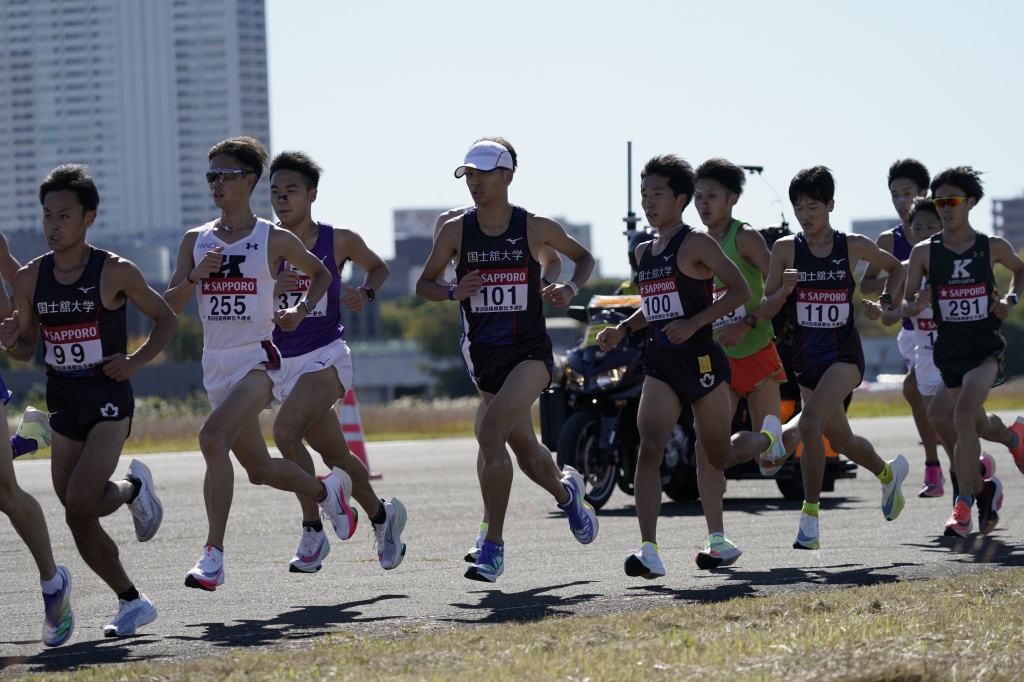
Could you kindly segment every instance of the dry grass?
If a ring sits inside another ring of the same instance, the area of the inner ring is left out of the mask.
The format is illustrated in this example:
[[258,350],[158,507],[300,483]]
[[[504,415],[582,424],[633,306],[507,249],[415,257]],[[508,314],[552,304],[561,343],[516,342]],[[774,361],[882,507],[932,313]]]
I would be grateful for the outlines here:
[[1018,605],[1024,597],[1024,572],[1015,570],[937,580],[883,584],[824,593],[737,599],[715,604],[684,605],[598,617],[551,618],[532,623],[491,625],[434,632],[409,632],[397,644],[393,638],[368,638],[343,632],[322,639],[306,652],[268,653],[235,650],[219,658],[180,664],[113,666],[46,678],[53,679],[113,681],[144,679],[173,680],[210,679],[237,680],[327,679],[352,680],[434,680],[473,679],[484,669],[488,680],[744,680],[889,681],[920,680],[1020,680],[1024,617]]

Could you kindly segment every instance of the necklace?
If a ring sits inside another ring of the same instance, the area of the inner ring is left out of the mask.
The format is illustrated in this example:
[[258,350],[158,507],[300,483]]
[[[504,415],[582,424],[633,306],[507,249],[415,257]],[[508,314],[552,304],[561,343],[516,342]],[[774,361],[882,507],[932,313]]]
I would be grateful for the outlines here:
[[252,214],[249,219],[244,222],[236,227],[232,227],[225,224],[222,220],[218,220],[218,226],[226,232],[231,233],[237,230],[245,229],[249,224],[251,222],[255,220],[256,218],[255,214]]
[[829,227],[829,231],[827,235],[818,239],[807,239],[807,243],[810,245],[820,245],[825,243],[831,239],[834,235],[834,229]]
[[659,242],[665,238],[673,233],[684,225],[682,222],[665,232],[659,232],[658,237],[656,238]]
[[53,266],[56,271],[66,274],[70,273],[85,265],[91,256],[91,247],[84,252],[84,257],[75,265],[68,268],[63,268],[57,264],[55,258]]

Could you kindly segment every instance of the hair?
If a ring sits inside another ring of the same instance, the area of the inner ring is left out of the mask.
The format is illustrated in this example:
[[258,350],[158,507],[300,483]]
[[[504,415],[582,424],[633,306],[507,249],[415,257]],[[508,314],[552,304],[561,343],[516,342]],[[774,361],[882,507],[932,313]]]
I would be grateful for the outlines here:
[[507,149],[511,157],[513,165],[513,173],[517,168],[517,154],[512,144],[503,137],[493,136],[481,137],[472,143],[474,145],[480,142],[492,142],[501,145]]
[[695,182],[706,179],[714,181],[720,184],[733,194],[741,195],[746,181],[746,175],[744,170],[738,166],[722,158],[712,158],[701,164],[695,171]]
[[81,164],[64,164],[53,169],[39,187],[39,195],[40,205],[45,202],[46,195],[52,192],[67,190],[74,192],[85,213],[97,210],[100,199],[97,187],[86,166]]
[[973,197],[977,201],[983,198],[984,194],[980,177],[982,173],[974,170],[971,166],[958,166],[943,170],[932,180],[930,188],[933,196],[938,188],[946,184],[954,186],[963,191],[969,197]]
[[805,196],[815,201],[827,203],[834,199],[835,189],[835,181],[830,169],[824,166],[815,166],[800,171],[795,175],[790,184],[789,191],[790,202],[795,204],[800,198]]
[[912,224],[916,216],[921,213],[929,213],[934,214],[938,219],[939,213],[932,198],[916,197],[909,210],[908,217],[908,223]]
[[246,169],[254,172],[258,181],[269,161],[269,155],[263,144],[253,137],[247,136],[236,136],[216,144],[208,151],[208,160],[212,160],[216,156],[220,154],[228,155],[239,161]]
[[895,180],[902,178],[906,179],[912,182],[917,186],[920,191],[929,188],[930,176],[928,171],[924,164],[917,160],[912,158],[896,160],[890,167],[888,173],[888,186],[890,187]]
[[695,178],[693,168],[688,162],[674,154],[653,157],[647,162],[641,172],[640,176],[642,180],[649,175],[659,175],[667,178],[669,187],[676,197],[683,193],[688,197],[683,209],[689,204],[693,196],[695,187]]
[[322,167],[312,160],[310,156],[301,151],[286,151],[278,154],[270,164],[268,173],[271,177],[279,170],[292,170],[303,176],[307,189],[317,188],[323,170]]

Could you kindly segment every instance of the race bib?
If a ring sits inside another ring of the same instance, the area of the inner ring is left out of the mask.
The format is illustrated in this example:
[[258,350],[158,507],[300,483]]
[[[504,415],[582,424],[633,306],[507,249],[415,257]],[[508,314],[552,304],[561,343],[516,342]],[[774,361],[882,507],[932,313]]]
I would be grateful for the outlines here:
[[[717,319],[713,322],[712,327],[713,331],[732,323],[740,321],[745,317],[745,306],[741,306]],[[728,292],[728,288],[718,289],[716,288],[713,293],[713,300],[717,301],[721,298]]]
[[45,349],[45,363],[57,371],[69,372],[92,368],[101,363],[103,356],[98,322],[91,322],[86,324],[51,327],[40,325]]
[[943,320],[950,322],[966,322],[986,319],[989,313],[988,304],[989,299],[987,285],[981,282],[980,284],[940,286],[938,290],[938,301]]
[[799,288],[797,292],[797,323],[801,326],[811,328],[837,328],[846,324],[850,315],[850,304],[847,289],[832,289],[822,290]]
[[648,322],[685,316],[675,277],[666,278],[646,281],[639,284],[644,315]]
[[[298,282],[296,289],[285,291],[276,296],[276,310],[282,310],[288,308],[295,307],[305,296],[308,291],[312,278],[293,269],[296,273],[298,277]],[[307,316],[307,318],[317,318],[326,316],[327,296],[322,296],[313,309]]]
[[253,278],[208,277],[201,279],[200,315],[204,321],[215,322],[252,322],[254,312],[257,308],[257,280]]
[[477,313],[520,312],[527,310],[527,279],[527,269],[511,269],[507,270],[484,270],[479,273],[484,282],[480,290],[469,299],[471,312]]
[[918,348],[922,347],[928,350],[932,350],[938,333],[938,327],[933,317],[927,317],[919,316],[914,318],[915,329],[917,333]]

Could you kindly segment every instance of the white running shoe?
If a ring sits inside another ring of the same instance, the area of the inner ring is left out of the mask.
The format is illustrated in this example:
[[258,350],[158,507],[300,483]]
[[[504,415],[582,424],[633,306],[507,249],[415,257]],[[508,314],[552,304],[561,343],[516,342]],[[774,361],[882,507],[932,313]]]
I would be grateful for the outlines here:
[[146,542],[154,537],[162,522],[163,514],[163,507],[155,492],[151,473],[147,465],[134,458],[130,464],[125,478],[129,480],[135,479],[141,482],[139,492],[134,501],[128,505],[133,518],[137,539],[141,542]]
[[72,580],[69,571],[63,566],[57,566],[57,574],[62,576],[63,582],[61,589],[57,593],[51,594],[43,593],[45,614],[42,629],[42,640],[45,645],[51,647],[60,646],[69,640],[74,630],[74,617],[70,599]]
[[470,547],[465,556],[464,555],[464,560],[469,563],[475,563],[479,556],[486,538],[486,529],[481,528],[478,532],[474,545]]
[[156,608],[145,594],[140,593],[138,598],[130,602],[119,600],[118,610],[111,622],[104,627],[104,637],[122,637],[136,634],[137,628],[153,622],[157,617],[158,613]]
[[633,577],[642,577],[648,579],[652,579],[665,576],[666,572],[658,551],[657,545],[650,542],[644,542],[635,551],[627,556],[624,563],[624,568],[627,575]]
[[[779,419],[769,414],[765,419],[761,432],[770,438],[771,444],[768,450],[761,453],[758,466],[763,477],[771,477],[778,473],[788,456],[783,443],[781,423]],[[770,466],[763,466],[762,462],[771,462]]]
[[187,573],[185,581],[185,586],[209,591],[213,591],[225,582],[225,575],[223,555],[223,551],[211,546],[206,546],[200,558],[194,568]]
[[350,506],[349,501],[351,495],[352,483],[350,476],[340,468],[334,466],[332,473],[320,478],[327,490],[327,496],[320,504],[322,512],[320,517],[330,521],[339,539],[346,540],[352,536],[356,529],[358,521],[358,512]]
[[289,571],[299,573],[315,573],[321,569],[323,560],[327,557],[330,551],[330,545],[324,530],[316,531],[309,527],[304,527],[298,547],[289,565]]
[[37,445],[37,451],[50,446],[52,442],[52,432],[47,412],[38,410],[34,407],[28,406],[23,414],[22,419],[16,430],[16,435],[29,440],[34,440]]
[[905,501],[902,491],[902,484],[909,472],[909,464],[903,455],[898,455],[895,459],[888,462],[892,475],[890,482],[882,485],[882,495],[881,508],[886,519],[890,521],[897,519],[904,507]]
[[407,513],[403,504],[396,498],[392,498],[391,502],[383,503],[387,517],[385,522],[380,525],[373,524],[375,536],[375,543],[380,564],[386,570],[394,569],[402,562],[406,553],[406,545],[400,539],[407,520]]

